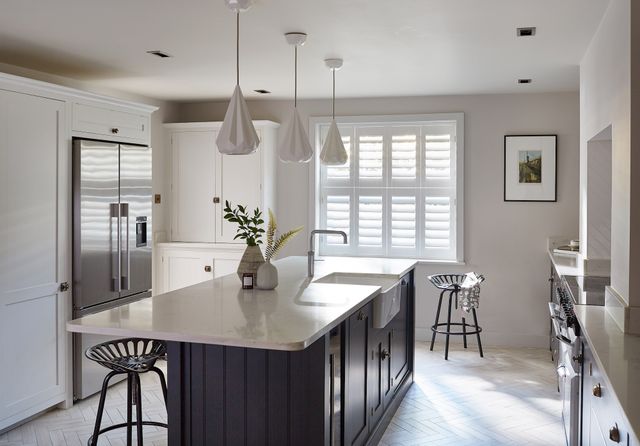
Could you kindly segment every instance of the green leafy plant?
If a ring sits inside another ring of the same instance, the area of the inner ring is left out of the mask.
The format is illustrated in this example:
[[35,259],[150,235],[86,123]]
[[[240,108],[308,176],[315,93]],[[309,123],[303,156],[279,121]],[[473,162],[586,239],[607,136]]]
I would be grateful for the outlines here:
[[234,209],[229,201],[225,201],[224,215],[224,219],[232,223],[238,224],[237,235],[233,238],[244,240],[248,246],[256,246],[262,243],[261,237],[265,231],[261,226],[265,223],[262,217],[262,212],[257,208],[253,211],[253,215],[247,210],[246,206],[238,205]]
[[303,226],[298,227],[282,234],[276,238],[277,224],[275,217],[271,209],[269,209],[269,221],[267,229],[267,243],[265,251],[265,260],[269,260],[275,256],[295,235],[302,231]]

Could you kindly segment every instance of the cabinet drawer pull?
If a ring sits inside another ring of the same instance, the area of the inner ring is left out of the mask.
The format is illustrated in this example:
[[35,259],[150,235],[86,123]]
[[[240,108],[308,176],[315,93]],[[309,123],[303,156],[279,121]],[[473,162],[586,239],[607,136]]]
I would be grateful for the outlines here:
[[206,265],[205,267],[204,265],[204,271],[208,273],[212,272],[212,267],[210,265]]
[[609,436],[610,440],[616,443],[620,443],[621,440],[620,433],[617,423],[609,430]]
[[117,134],[119,133],[119,129],[117,128],[112,128],[111,131],[113,134]]
[[602,390],[601,385],[602,384],[598,383],[594,386],[593,387],[592,392],[594,397],[601,398],[602,396]]
[[357,320],[361,321],[365,319],[366,316],[365,315],[363,311],[359,311],[359,312],[357,316]]
[[390,352],[385,349],[384,348],[381,352],[381,359],[384,360],[385,360],[390,357]]
[[213,203],[215,204],[219,204],[220,202],[220,197],[213,197]]

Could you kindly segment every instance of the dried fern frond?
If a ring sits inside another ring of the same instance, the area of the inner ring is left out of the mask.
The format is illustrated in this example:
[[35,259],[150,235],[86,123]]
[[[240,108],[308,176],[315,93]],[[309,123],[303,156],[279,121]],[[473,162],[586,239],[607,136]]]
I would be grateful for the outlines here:
[[277,238],[271,247],[271,249],[267,248],[265,255],[266,259],[270,259],[274,256],[296,235],[303,230],[303,226],[300,226],[284,233]]
[[272,210],[268,209],[269,218],[267,230],[267,240],[266,251],[270,250],[273,246],[274,239],[276,232],[277,228],[277,224],[275,216]]

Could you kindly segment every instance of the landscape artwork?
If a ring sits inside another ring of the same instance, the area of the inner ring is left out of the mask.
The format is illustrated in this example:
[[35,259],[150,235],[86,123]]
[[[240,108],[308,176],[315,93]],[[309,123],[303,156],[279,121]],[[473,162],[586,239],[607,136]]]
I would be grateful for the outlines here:
[[504,140],[504,201],[523,202],[543,201],[552,202],[557,201],[557,135],[505,135]]
[[519,183],[542,183],[542,150],[519,150]]

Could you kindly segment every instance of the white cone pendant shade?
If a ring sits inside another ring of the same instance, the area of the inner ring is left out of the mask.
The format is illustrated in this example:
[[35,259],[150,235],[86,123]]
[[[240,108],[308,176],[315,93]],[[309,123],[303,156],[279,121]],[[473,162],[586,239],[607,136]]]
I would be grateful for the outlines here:
[[320,155],[321,162],[326,165],[343,165],[348,161],[348,156],[343,143],[342,138],[339,132],[335,119],[333,119],[329,128],[323,148]]
[[297,108],[294,108],[291,118],[285,126],[282,132],[283,136],[278,147],[278,152],[280,160],[284,162],[291,162],[302,163],[310,161],[313,155],[313,151],[299,114]]
[[335,72],[341,68],[343,63],[342,59],[326,59],[325,62],[326,66],[331,70],[333,83],[332,102],[332,121],[327,134],[320,156],[321,163],[325,165],[344,165],[348,159],[348,155],[345,149],[335,118]]
[[279,142],[278,149],[278,154],[281,161],[295,163],[304,163],[310,161],[313,155],[313,150],[297,109],[297,52],[298,46],[302,46],[306,42],[307,34],[302,32],[291,32],[285,34],[285,38],[288,44],[294,46],[294,107],[289,121],[283,126],[282,133],[282,137]]
[[260,141],[254,126],[246,103],[239,85],[236,85],[234,92],[218,135],[216,141],[220,153],[230,155],[244,155],[252,153],[258,148]]

